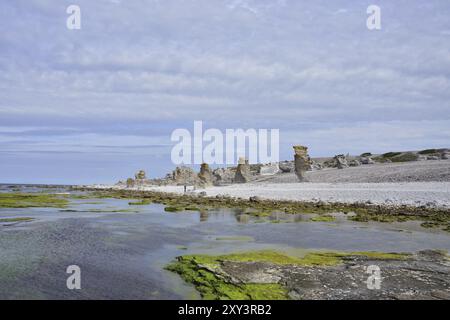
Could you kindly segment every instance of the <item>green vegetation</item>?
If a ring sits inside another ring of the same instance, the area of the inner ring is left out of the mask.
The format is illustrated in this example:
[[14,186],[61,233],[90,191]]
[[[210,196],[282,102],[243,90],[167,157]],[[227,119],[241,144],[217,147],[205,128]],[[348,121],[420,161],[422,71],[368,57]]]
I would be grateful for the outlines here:
[[59,212],[81,212],[81,213],[85,212],[90,213],[138,213],[140,212],[136,210],[126,209],[92,209],[80,210],[70,209],[67,209],[63,210],[59,210]]
[[184,210],[184,208],[182,207],[168,206],[164,208],[164,211],[169,212],[179,212]]
[[434,154],[440,152],[436,149],[427,149],[417,152],[422,155],[427,155]]
[[404,153],[390,158],[392,162],[402,162],[415,161],[418,159],[418,155],[408,152],[410,153]]
[[225,236],[223,237],[217,237],[216,240],[221,241],[254,241],[254,238],[246,236]]
[[131,202],[127,203],[131,206],[134,205],[136,206],[137,205],[148,205],[152,203],[152,202],[146,199],[143,199],[137,202]]
[[166,266],[166,269],[179,274],[185,281],[194,285],[204,299],[220,299],[255,300],[266,299],[270,300],[285,299],[289,299],[286,288],[278,283],[242,283],[231,280],[221,268],[223,262],[264,262],[277,265],[287,265],[328,267],[337,265],[343,262],[343,258],[351,256],[362,256],[371,259],[390,259],[401,260],[409,258],[408,254],[365,252],[312,252],[308,253],[301,258],[289,256],[282,253],[270,250],[259,251],[222,255],[218,256],[200,255],[189,255],[178,257],[176,261]]
[[15,218],[0,218],[0,223],[8,223],[21,222],[25,222],[34,220],[34,218],[28,217],[17,217]]
[[0,208],[19,208],[42,207],[50,207],[63,208],[67,206],[68,200],[61,197],[53,194],[33,193],[0,193]]
[[415,161],[418,159],[418,155],[414,153],[410,152],[403,153],[401,152],[389,152],[375,158],[373,159],[379,162],[385,162],[389,161],[394,162],[402,162]]
[[335,221],[335,217],[328,215],[317,215],[319,216],[312,217],[310,220],[310,221],[317,222],[331,222]]
[[386,158],[390,158],[401,155],[403,153],[399,152],[389,152],[381,155],[383,156],[381,157]]
[[372,156],[372,153],[370,152],[367,152],[363,153],[359,156],[364,157],[368,157]]

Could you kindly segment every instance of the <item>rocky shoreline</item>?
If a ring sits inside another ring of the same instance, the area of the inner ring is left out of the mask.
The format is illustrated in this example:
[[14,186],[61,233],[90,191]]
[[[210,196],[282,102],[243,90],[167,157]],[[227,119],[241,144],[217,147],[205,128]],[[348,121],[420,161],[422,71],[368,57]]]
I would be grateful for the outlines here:
[[222,256],[191,255],[178,257],[177,261],[167,266],[168,270],[178,273],[186,281],[194,285],[205,299],[291,299],[302,300],[381,299],[385,300],[438,299],[450,300],[450,259],[444,252],[428,250],[412,254],[381,253],[373,252],[340,253],[332,252],[311,252],[301,258],[291,257],[282,253],[269,251],[233,254]]

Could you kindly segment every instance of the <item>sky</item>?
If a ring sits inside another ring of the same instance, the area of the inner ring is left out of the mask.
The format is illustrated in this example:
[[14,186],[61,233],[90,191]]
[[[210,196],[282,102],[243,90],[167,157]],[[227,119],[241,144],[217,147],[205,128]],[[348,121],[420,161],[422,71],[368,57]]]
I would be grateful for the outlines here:
[[[291,159],[293,144],[307,145],[311,156],[330,156],[341,153],[384,152],[450,146],[450,2],[446,0],[351,1],[256,0],[53,0],[1,0],[0,6],[0,183],[65,183],[70,184],[111,183],[132,176],[138,169],[145,169],[149,177],[160,177],[174,168],[170,155],[174,143],[169,138],[176,128],[193,129],[193,121],[201,120],[205,128],[280,129],[280,159]],[[71,30],[66,27],[67,6],[77,4],[81,10],[81,30]],[[381,8],[381,30],[369,30],[366,25],[368,6],[374,4]]]

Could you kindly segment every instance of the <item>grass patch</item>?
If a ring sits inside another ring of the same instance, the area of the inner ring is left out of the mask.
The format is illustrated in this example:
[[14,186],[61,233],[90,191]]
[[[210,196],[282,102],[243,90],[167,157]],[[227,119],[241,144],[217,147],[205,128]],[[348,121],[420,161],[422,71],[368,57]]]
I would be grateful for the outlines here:
[[164,208],[164,211],[169,212],[179,212],[184,210],[184,208],[182,207],[168,206]]
[[151,201],[146,199],[143,199],[137,202],[129,202],[128,205],[132,206],[147,205],[151,204],[152,203]]
[[224,237],[217,237],[216,240],[221,241],[254,241],[254,238],[246,236],[232,236],[226,237],[226,236]]
[[42,207],[51,207],[62,208],[66,207],[69,202],[68,200],[53,194],[34,193],[0,193],[0,208],[19,208]]
[[402,162],[415,161],[418,159],[418,155],[417,155],[413,153],[404,153],[390,158],[392,162]]
[[310,221],[317,222],[331,222],[335,221],[335,217],[328,215],[320,215],[310,218]]
[[34,220],[34,218],[28,217],[17,217],[15,218],[0,218],[0,223],[8,223],[21,222],[25,222]]
[[440,152],[436,149],[424,149],[426,150],[422,150],[418,152],[418,154],[425,155],[434,154]]

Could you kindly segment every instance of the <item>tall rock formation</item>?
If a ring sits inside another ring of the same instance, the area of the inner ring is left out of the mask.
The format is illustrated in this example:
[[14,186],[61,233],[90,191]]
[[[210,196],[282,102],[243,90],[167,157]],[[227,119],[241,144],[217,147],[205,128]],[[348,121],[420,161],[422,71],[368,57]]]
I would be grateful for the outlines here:
[[294,170],[296,174],[299,181],[303,182],[307,181],[305,177],[305,172],[309,170],[311,170],[311,161],[307,151],[308,149],[307,147],[299,145],[293,147],[295,153],[294,158]]
[[213,185],[213,179],[214,181],[213,175],[209,166],[207,163],[202,163],[200,169],[200,171],[198,175],[199,181],[199,185],[203,187],[209,186]]
[[249,166],[248,160],[243,159],[245,158],[240,158],[239,161],[236,171],[234,179],[234,183],[246,183],[250,181],[251,179],[250,164]]

